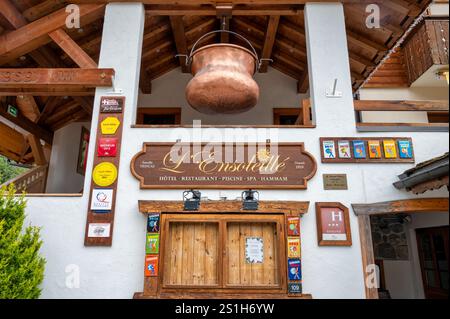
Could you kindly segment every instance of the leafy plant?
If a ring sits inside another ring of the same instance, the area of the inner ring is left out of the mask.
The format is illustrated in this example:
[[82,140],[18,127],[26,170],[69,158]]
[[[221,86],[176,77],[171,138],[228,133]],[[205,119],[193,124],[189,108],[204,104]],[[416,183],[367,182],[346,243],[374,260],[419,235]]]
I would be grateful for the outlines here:
[[40,228],[29,226],[23,229],[26,203],[24,196],[16,196],[15,186],[11,185],[7,188],[3,187],[0,191],[0,299],[31,299],[38,298],[41,292],[40,285],[43,281],[44,273],[45,259],[39,255],[39,250],[42,244],[40,237]]

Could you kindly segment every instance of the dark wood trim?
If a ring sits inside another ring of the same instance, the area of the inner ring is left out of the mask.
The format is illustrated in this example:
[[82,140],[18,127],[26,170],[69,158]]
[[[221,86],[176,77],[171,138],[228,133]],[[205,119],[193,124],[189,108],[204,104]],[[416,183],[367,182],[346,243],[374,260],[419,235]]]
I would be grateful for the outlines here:
[[[280,120],[281,116],[294,116],[298,118],[301,117],[302,113],[302,109],[300,108],[273,108],[273,124],[275,125],[282,126],[286,126],[281,124],[280,125]],[[302,125],[298,125],[299,127]]]
[[193,214],[191,213],[215,213],[219,212],[238,213],[259,213],[263,214],[278,213],[282,213],[302,215],[308,213],[309,202],[287,201],[259,201],[259,209],[255,211],[247,211],[242,209],[242,201],[202,201],[199,210],[194,212],[186,212],[184,209],[184,201],[157,201],[139,200],[139,211],[144,214],[153,213],[164,213],[164,212]]
[[410,101],[402,100],[404,101],[376,100],[354,100],[354,107],[355,111],[421,111],[449,111],[449,102],[441,100],[417,101]]
[[[337,202],[316,202],[315,207],[316,211],[316,215],[317,237],[319,246],[352,246],[351,225],[350,226],[349,210],[346,206],[341,203]],[[342,210],[344,215],[344,220],[347,240],[343,241],[335,241],[323,240],[322,233],[321,210],[323,208],[338,208]]]
[[179,293],[175,294],[171,293],[163,293],[158,296],[147,296],[143,293],[137,292],[133,295],[133,299],[178,299],[176,300],[185,299],[250,299],[248,300],[257,299],[313,299],[312,294],[290,295],[267,293],[268,294],[260,293],[251,293],[239,294],[233,293],[228,294],[222,293],[214,294],[197,292],[199,293]]
[[371,283],[368,277],[373,278],[375,269],[370,269],[370,265],[375,265],[371,228],[370,220],[370,216],[360,215],[362,216],[358,216],[358,225],[360,238],[361,248],[362,262],[364,283],[366,299],[379,299],[378,290],[375,285],[370,287],[367,283]]
[[356,124],[356,127],[359,132],[449,132],[449,123],[387,123],[375,122],[367,123],[361,122]]
[[393,201],[370,204],[352,204],[355,215],[359,216],[364,215],[376,215],[391,214],[414,213],[427,213],[431,212],[448,213],[449,209],[449,198],[423,198],[421,199],[413,199]]

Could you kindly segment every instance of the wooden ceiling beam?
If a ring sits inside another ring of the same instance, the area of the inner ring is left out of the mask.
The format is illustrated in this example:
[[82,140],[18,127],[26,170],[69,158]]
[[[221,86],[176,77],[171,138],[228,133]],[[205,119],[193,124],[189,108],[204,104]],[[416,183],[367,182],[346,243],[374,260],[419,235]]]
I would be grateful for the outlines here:
[[17,96],[16,101],[17,106],[22,114],[29,119],[34,122],[40,117],[40,111],[38,106],[33,96],[29,95],[20,95],[22,96]]
[[42,166],[47,164],[47,162],[43,148],[43,147],[40,140],[37,136],[30,134],[27,136],[27,140],[31,148],[35,164],[39,165],[37,166]]
[[49,35],[56,44],[81,68],[90,69],[97,68],[97,64],[64,30],[59,29],[49,33]]
[[19,132],[10,127],[10,126],[0,122],[0,154],[4,155],[8,158],[16,161],[20,161],[20,158],[23,151],[25,142],[25,138],[22,133]]
[[141,67],[140,76],[140,83],[139,83],[141,91],[144,94],[151,94],[152,92],[152,87],[151,78],[149,74],[146,70],[144,66]]
[[358,34],[348,28],[347,29],[347,34],[348,42],[365,49],[371,51],[377,51],[379,55],[385,53],[388,49],[384,44],[380,44],[367,38],[367,36]]
[[[51,38],[47,35],[51,32],[65,27],[67,15],[64,8],[45,17],[28,24],[14,31],[4,34],[0,36],[0,65],[8,63],[23,55],[28,53],[50,42]],[[104,5],[80,5],[80,14],[81,20],[85,25],[103,16],[104,12]]]
[[[28,21],[12,3],[10,0],[3,0],[0,3],[0,14],[4,19],[8,21],[12,28],[16,30],[28,24]],[[44,67],[63,67],[64,65],[56,54],[49,48],[45,47],[41,47],[29,53],[32,59],[37,62],[39,66]]]
[[64,89],[56,88],[43,87],[41,88],[0,88],[0,96],[12,96],[25,95],[23,94],[29,95],[45,97],[51,97],[51,96],[55,97],[78,96],[95,96],[95,89],[88,88],[72,87],[65,87]]
[[[261,58],[264,59],[270,59],[272,55],[272,52],[274,45],[280,20],[280,16],[270,16],[269,19],[266,31],[263,49]],[[263,61],[260,70],[261,73],[266,73],[269,65],[268,61]]]
[[47,143],[52,144],[53,138],[53,133],[47,130],[42,127],[21,114],[21,112],[15,117],[11,115],[7,112],[7,105],[3,103],[0,106],[0,115],[11,122],[20,127],[24,130],[33,135],[34,135],[43,140]]
[[24,69],[0,69],[0,89],[17,88],[27,89],[28,88],[33,89],[44,88],[63,89],[66,87],[71,88],[76,87],[81,88],[112,87],[112,79],[115,73],[113,69],[79,69],[75,68],[63,69],[42,69],[26,68]]
[[25,19],[10,0],[3,0],[1,1],[0,2],[0,14],[4,19],[10,26],[13,29],[17,29],[27,24],[27,22]]
[[301,74],[300,78],[297,83],[297,93],[300,94],[305,94],[308,92],[309,86],[309,75],[308,70],[306,70]]
[[[180,5],[176,6],[170,5],[146,5],[146,15],[151,16],[174,16],[178,15],[185,16],[217,16],[217,11],[213,5],[209,6],[202,5],[192,6]],[[295,15],[299,15],[303,13],[303,5],[237,5],[233,7],[232,16],[246,16],[269,15],[291,16]]]
[[72,1],[58,0],[46,0],[39,3],[23,11],[23,15],[26,19],[27,21],[31,22],[39,19],[47,15],[49,12],[53,12],[60,9],[64,7],[69,3]]
[[37,124],[40,125],[45,123],[48,117],[55,109],[60,102],[60,98],[59,100],[58,98],[53,96],[48,98],[40,114],[40,116],[38,120],[37,119]]
[[[194,5],[209,4],[214,5],[219,2],[225,2],[235,4],[247,4],[252,5],[256,4],[265,5],[284,5],[288,4],[293,5],[303,5],[312,1],[308,0],[226,0],[222,1],[214,0],[182,0],[183,4],[188,5]],[[70,3],[81,4],[91,3],[100,4],[105,4],[117,2],[135,2],[135,0],[71,0]],[[315,2],[322,3],[330,3],[334,2],[349,3],[380,3],[385,0],[315,0]],[[157,5],[161,5],[165,4],[170,5],[179,5],[181,1],[179,0],[141,0],[142,4]]]
[[91,99],[91,98],[79,96],[75,96],[71,98],[73,98],[75,102],[77,102],[82,109],[84,110],[87,115],[92,116],[93,110],[93,102]]
[[[177,53],[183,55],[187,55],[188,53],[183,18],[180,16],[170,16],[170,22],[177,51]],[[188,73],[189,71],[186,62],[186,57],[180,55],[179,59],[180,65],[183,73]]]

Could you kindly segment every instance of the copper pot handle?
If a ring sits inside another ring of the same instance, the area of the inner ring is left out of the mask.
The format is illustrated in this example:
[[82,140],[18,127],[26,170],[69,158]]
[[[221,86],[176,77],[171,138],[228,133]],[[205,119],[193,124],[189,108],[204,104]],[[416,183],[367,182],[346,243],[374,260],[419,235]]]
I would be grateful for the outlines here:
[[251,49],[257,62],[255,65],[255,69],[254,74],[259,70],[261,66],[263,61],[272,61],[272,59],[259,59],[258,55],[254,47],[248,39],[247,39],[243,36],[235,32],[227,30],[214,30],[216,31],[212,31],[205,34],[196,41],[193,46],[189,55],[178,54],[176,57],[182,56],[186,57],[186,65],[188,66],[190,65],[192,61],[192,57],[197,45],[203,40],[207,37],[212,34],[219,33],[228,33],[236,36],[245,41]]

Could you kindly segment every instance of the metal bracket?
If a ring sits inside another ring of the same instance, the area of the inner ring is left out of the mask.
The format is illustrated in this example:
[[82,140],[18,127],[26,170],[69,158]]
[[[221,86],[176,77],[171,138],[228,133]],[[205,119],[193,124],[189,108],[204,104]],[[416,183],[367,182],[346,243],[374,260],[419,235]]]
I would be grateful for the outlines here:
[[326,97],[331,98],[342,98],[343,94],[342,92],[338,91],[337,90],[337,83],[338,79],[336,78],[334,81],[333,88],[332,86],[331,93],[328,89],[326,92]]
[[123,89],[119,88],[116,88],[115,83],[115,76],[112,76],[112,86],[113,90],[105,93],[108,95],[112,95],[123,94]]
[[233,3],[218,3],[216,4],[217,18],[230,18],[232,17]]

